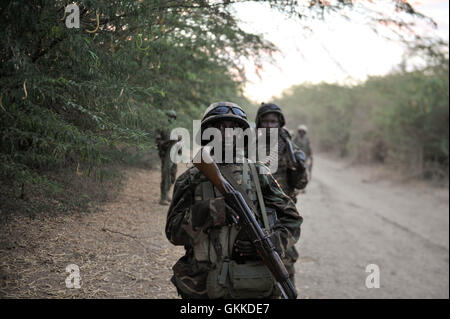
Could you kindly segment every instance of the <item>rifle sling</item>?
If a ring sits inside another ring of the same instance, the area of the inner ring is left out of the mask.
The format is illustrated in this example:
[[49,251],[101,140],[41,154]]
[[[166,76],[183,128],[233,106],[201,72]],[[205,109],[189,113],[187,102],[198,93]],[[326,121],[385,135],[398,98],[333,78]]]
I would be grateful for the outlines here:
[[267,232],[269,233],[270,229],[264,201],[263,199],[262,192],[259,179],[259,175],[257,173],[256,168],[254,163],[249,163],[250,168],[253,176],[255,178],[253,178],[255,185],[259,203],[263,220],[264,226]]

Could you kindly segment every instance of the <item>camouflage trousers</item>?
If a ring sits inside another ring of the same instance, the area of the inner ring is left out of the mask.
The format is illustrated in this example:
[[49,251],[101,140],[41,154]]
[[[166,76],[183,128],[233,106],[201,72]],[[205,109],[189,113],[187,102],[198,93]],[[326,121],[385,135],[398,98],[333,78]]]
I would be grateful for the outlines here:
[[170,156],[170,152],[160,152],[161,164],[161,181],[160,188],[161,196],[161,200],[167,200],[167,195],[170,189],[171,185],[173,185],[176,179],[177,165],[171,161]]

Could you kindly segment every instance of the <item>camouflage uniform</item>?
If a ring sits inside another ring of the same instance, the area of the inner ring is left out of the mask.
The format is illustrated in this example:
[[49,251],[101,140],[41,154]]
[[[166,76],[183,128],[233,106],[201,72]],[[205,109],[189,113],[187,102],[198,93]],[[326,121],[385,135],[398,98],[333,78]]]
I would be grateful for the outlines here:
[[[174,187],[173,199],[168,212],[165,232],[170,242],[175,245],[183,245],[186,251],[185,255],[177,261],[173,268],[174,274],[171,281],[177,288],[179,294],[184,298],[272,298],[278,296],[271,277],[270,284],[274,287],[265,287],[263,292],[257,290],[256,286],[262,285],[265,281],[252,279],[256,289],[238,290],[243,288],[235,285],[239,267],[246,265],[251,266],[261,264],[268,271],[257,255],[241,257],[234,247],[238,240],[246,241],[246,236],[239,226],[231,224],[226,217],[230,208],[226,205],[223,197],[218,191],[197,168],[192,167],[178,177]],[[256,164],[255,167],[261,187],[263,200],[267,209],[267,213],[272,232],[271,237],[282,259],[287,262],[286,253],[299,239],[302,220],[294,204],[290,199],[280,188],[268,171],[263,165]],[[248,165],[240,163],[217,164],[224,176],[230,176],[248,197],[256,209],[255,214],[257,219],[262,223],[262,219],[254,184],[255,179]]]
[[305,135],[302,137],[297,134],[294,139],[293,141],[305,154],[307,158],[308,158],[312,156],[312,151],[311,149],[309,137],[306,135]]
[[[273,176],[280,185],[284,192],[295,202],[297,201],[296,194],[297,194],[296,189],[304,189],[308,183],[308,176],[303,167],[299,167],[295,172],[288,167],[288,151],[287,144],[281,136],[278,139],[277,151],[278,149],[278,167],[276,172],[273,172]],[[263,104],[258,111],[256,121],[256,127],[261,129],[261,120],[263,116],[269,113],[276,113],[280,115],[280,135],[283,134],[284,138],[292,139],[289,132],[283,128],[285,121],[280,108],[274,104]],[[302,151],[294,142],[293,145],[295,155],[303,156]],[[269,138],[266,141],[266,150],[269,150]],[[270,108],[267,106],[274,106]]]
[[[292,200],[295,204],[297,201],[297,189],[304,189],[308,183],[308,176],[304,168],[299,166],[295,172],[288,167],[288,151],[287,144],[281,136],[278,139],[278,143],[277,147],[278,151],[278,164],[277,171],[272,174],[281,188]],[[271,113],[275,113],[279,115],[280,124],[279,131],[285,138],[291,139],[289,132],[283,128],[285,121],[284,116],[280,108],[274,104],[265,104],[263,103],[257,112],[256,125],[257,128],[261,128],[261,121],[264,115]],[[299,256],[299,255],[294,245],[286,251],[286,267],[291,276],[292,281],[294,282],[295,269],[294,265]],[[293,145],[295,155],[304,156],[301,150],[294,144]],[[269,150],[269,138],[266,141],[266,149]]]
[[[169,204],[164,202],[168,199],[167,195],[172,184],[174,184],[176,176],[177,168],[176,164],[171,161],[170,156],[170,150],[172,146],[177,142],[170,139],[170,130],[165,128],[157,129],[156,145],[157,143],[158,152],[161,162],[161,167],[160,200],[160,204]],[[174,118],[176,116],[174,111],[170,112],[169,110],[168,116]]]
[[[277,171],[273,173],[273,176],[279,184],[285,193],[296,203],[297,201],[297,189],[303,189],[307,186],[308,182],[308,178],[307,174],[301,173],[295,173],[288,168],[288,151],[286,142],[280,138],[278,141],[278,164]],[[300,150],[294,143],[294,152],[298,152]],[[270,145],[266,145],[266,149],[269,149]]]

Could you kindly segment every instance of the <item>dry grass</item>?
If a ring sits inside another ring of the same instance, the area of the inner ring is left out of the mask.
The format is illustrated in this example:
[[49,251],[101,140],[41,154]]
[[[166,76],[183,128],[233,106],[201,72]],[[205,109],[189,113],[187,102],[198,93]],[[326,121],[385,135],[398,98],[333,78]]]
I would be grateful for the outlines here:
[[[116,199],[101,206],[97,212],[90,214],[77,213],[64,215],[40,215],[33,219],[19,214],[10,216],[7,223],[0,226],[0,298],[177,298],[176,290],[169,280],[172,273],[171,267],[183,253],[182,247],[175,247],[169,243],[164,234],[167,206],[158,206],[160,173],[156,170],[128,169],[124,187]],[[68,289],[65,285],[65,278],[69,275],[65,270],[68,264],[76,264],[80,267],[81,289]]]

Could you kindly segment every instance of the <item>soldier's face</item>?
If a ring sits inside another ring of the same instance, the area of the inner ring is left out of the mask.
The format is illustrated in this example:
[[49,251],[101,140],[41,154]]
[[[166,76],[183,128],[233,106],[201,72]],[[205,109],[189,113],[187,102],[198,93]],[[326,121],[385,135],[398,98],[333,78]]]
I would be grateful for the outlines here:
[[241,127],[237,122],[230,120],[222,120],[215,125],[216,128],[220,130],[221,133],[223,146],[234,146],[236,137],[233,135],[233,131],[232,129]]
[[264,115],[261,120],[261,127],[270,129],[271,128],[279,128],[280,124],[279,118],[277,114],[275,113],[270,113],[265,115]]
[[214,125],[216,128],[220,130],[222,138],[222,149],[224,156],[226,152],[227,153],[232,154],[234,158],[234,152],[236,145],[237,141],[237,137],[234,133],[233,129],[239,128],[243,128],[237,122],[230,120],[222,120]]
[[220,131],[222,135],[223,139],[224,138],[227,136],[226,134],[230,135],[229,134],[230,130],[226,130],[227,128],[231,128],[231,129],[240,127],[240,125],[234,121],[230,120],[224,120],[217,123],[216,126]]

